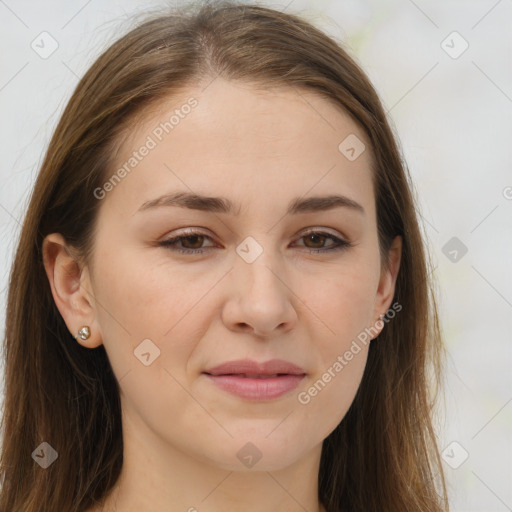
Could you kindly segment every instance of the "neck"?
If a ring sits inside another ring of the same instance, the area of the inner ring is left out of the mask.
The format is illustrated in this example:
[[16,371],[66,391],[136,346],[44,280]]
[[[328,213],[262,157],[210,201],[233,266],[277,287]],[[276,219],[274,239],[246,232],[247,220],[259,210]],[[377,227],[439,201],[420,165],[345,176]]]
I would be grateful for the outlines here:
[[[98,512],[133,512],[137,511],[166,512],[197,512],[203,510],[210,512],[259,512],[263,510],[270,512],[325,512],[325,508],[318,502],[318,477],[321,449],[321,444],[299,458],[289,466],[266,470],[264,464],[257,463],[253,468],[241,470],[239,466],[235,469],[220,467],[206,457],[200,459],[163,441],[154,434],[147,431],[141,436],[141,427],[128,420],[123,425],[123,442],[124,446],[123,467],[119,478],[104,505]],[[263,455],[260,462],[264,461]]]

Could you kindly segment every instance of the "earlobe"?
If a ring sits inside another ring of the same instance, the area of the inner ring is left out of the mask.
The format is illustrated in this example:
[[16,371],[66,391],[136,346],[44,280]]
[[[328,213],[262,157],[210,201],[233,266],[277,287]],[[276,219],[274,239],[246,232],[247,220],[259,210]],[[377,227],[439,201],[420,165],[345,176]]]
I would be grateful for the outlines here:
[[[83,273],[84,269],[80,267],[76,257],[61,234],[53,233],[46,236],[42,243],[43,262],[50,286],[54,301],[72,336],[86,348],[95,348],[103,343],[96,323],[90,283],[85,270],[85,280]],[[90,330],[90,335],[87,339],[77,336],[80,329],[87,325]]]

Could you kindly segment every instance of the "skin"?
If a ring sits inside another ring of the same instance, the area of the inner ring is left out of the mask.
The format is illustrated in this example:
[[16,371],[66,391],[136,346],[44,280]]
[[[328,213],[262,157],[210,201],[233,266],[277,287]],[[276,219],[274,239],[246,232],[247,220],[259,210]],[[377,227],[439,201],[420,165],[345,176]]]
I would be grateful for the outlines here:
[[[217,78],[209,85],[198,85],[154,108],[125,141],[115,160],[120,167],[160,123],[193,96],[199,104],[102,200],[91,267],[83,265],[57,232],[47,236],[43,247],[45,266],[56,305],[73,335],[85,324],[91,327],[91,338],[77,341],[90,349],[103,344],[120,385],[123,416],[124,460],[122,474],[104,507],[89,510],[170,512],[185,511],[281,512],[326,511],[318,501],[317,483],[322,443],[341,421],[355,397],[365,367],[369,344],[361,346],[360,352],[307,404],[299,403],[298,393],[311,387],[364,330],[373,325],[391,305],[401,254],[401,239],[397,236],[390,251],[390,267],[381,270],[374,195],[371,179],[369,141],[351,118],[329,101],[313,93],[290,88],[262,91],[249,84],[230,82]],[[262,361],[279,357],[301,366],[307,374],[297,389],[279,398],[260,402],[245,400],[219,389],[201,372],[223,362],[244,357]],[[238,216],[167,206],[137,213],[142,203],[174,190],[226,197],[241,206]],[[292,198],[335,194],[345,195],[364,206],[365,214],[345,207],[319,212],[285,216],[285,209]],[[156,244],[191,227],[212,238],[183,240],[179,247],[206,249],[201,255],[184,255]],[[307,251],[335,245],[335,239],[307,239],[305,231],[323,230],[353,244],[345,250],[317,253]],[[350,134],[355,134],[368,148],[355,160],[350,162],[337,147]],[[133,354],[137,346],[148,337],[160,349],[160,356],[146,367]],[[235,252],[238,245],[251,235],[264,251],[254,262],[248,263]],[[261,459],[250,469],[237,458],[238,451],[250,441],[261,454]]]

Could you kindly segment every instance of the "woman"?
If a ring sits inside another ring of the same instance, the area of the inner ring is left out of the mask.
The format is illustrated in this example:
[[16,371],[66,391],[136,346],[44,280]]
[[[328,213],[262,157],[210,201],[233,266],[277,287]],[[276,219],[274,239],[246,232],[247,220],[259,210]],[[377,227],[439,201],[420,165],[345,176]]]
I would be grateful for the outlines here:
[[425,254],[407,172],[376,92],[363,72],[339,45],[301,18],[264,7],[223,2],[178,10],[146,20],[105,50],[81,80],[67,106],[50,143],[31,198],[12,271],[8,299],[5,348],[5,400],[0,511],[279,511],[443,511],[448,509],[444,479],[431,418],[431,385],[438,382],[442,347]]

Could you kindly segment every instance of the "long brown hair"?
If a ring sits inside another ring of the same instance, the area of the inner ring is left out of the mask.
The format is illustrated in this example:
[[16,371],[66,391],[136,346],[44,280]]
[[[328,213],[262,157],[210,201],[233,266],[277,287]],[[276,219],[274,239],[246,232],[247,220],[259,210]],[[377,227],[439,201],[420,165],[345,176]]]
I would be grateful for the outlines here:
[[[102,501],[116,482],[122,466],[123,450],[119,388],[103,346],[90,351],[74,341],[54,302],[43,264],[42,241],[47,234],[58,231],[87,264],[92,253],[99,202],[94,193],[111,175],[113,158],[126,130],[151,106],[202,79],[224,78],[249,82],[262,87],[287,86],[318,93],[349,113],[364,130],[370,141],[380,249],[383,261],[396,234],[403,238],[401,267],[397,279],[394,300],[404,307],[370,346],[366,369],[354,402],[337,428],[324,440],[319,475],[319,498],[329,512],[348,511],[435,512],[448,510],[444,477],[431,416],[440,377],[443,350],[432,284],[429,278],[429,262],[417,218],[412,183],[380,101],[366,75],[338,43],[298,16],[260,6],[227,2],[192,4],[144,19],[103,53],[80,80],[51,139],[30,199],[10,276],[4,348],[5,366],[5,401],[2,425],[4,436],[0,469],[3,482],[0,499],[0,512],[83,511]],[[31,453],[45,440],[58,452],[57,462],[44,469],[34,462]]]

